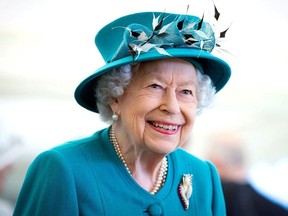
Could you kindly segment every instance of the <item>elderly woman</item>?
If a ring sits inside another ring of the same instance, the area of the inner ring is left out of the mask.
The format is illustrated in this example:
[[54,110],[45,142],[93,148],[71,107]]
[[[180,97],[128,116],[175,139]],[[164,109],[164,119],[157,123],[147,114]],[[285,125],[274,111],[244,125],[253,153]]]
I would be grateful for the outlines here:
[[216,40],[212,27],[202,19],[195,16],[152,12],[145,12],[128,15],[120,18],[105,26],[96,36],[96,44],[107,64],[80,83],[75,92],[75,98],[80,105],[89,110],[98,113],[104,121],[112,123],[109,127],[101,130],[87,138],[70,142],[54,148],[39,155],[30,166],[17,202],[14,215],[47,215],[60,216],[87,215],[178,215],[221,216],[225,215],[225,206],[220,182],[216,169],[210,162],[200,160],[181,148],[188,140],[198,112],[209,103],[214,94],[224,86],[230,77],[230,66],[210,53],[216,44]]

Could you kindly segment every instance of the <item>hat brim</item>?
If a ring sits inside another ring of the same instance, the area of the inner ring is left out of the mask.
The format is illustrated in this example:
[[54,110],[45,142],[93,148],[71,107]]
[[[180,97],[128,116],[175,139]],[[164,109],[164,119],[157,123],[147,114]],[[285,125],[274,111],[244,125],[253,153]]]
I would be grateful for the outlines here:
[[147,53],[141,53],[137,59],[133,60],[132,56],[125,57],[106,64],[102,67],[97,70],[91,75],[81,82],[76,89],[74,94],[75,98],[79,105],[93,112],[98,113],[98,109],[96,104],[96,100],[94,95],[96,86],[95,82],[98,77],[103,74],[113,69],[121,66],[127,64],[159,59],[168,58],[192,58],[201,64],[203,68],[204,74],[208,75],[211,79],[214,85],[217,92],[221,90],[228,81],[231,75],[231,68],[226,62],[219,58],[207,52],[201,50],[188,48],[169,48],[165,50],[170,54],[170,56],[161,54],[156,51],[150,51]]

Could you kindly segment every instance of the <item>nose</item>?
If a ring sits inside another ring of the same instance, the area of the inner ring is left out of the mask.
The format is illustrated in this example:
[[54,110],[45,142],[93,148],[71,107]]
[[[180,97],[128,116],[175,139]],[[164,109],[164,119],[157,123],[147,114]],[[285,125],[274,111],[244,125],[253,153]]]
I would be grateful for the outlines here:
[[175,90],[173,89],[166,89],[165,94],[163,94],[160,108],[161,110],[166,112],[170,114],[176,114],[180,112],[180,109],[179,102],[177,98],[177,94]]

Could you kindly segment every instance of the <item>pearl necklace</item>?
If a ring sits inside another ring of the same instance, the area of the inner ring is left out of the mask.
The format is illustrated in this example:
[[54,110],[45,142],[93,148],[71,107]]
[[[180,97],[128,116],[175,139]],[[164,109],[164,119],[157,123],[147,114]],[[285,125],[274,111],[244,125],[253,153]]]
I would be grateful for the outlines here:
[[[164,157],[162,161],[161,166],[158,172],[158,176],[157,180],[154,185],[154,188],[149,192],[153,195],[157,193],[164,184],[165,180],[166,180],[168,167],[167,157]],[[114,149],[115,149],[116,153],[126,168],[129,174],[132,176],[132,175],[123,155],[117,140],[115,136],[114,131],[111,126],[109,136],[110,134],[110,140],[113,145]]]

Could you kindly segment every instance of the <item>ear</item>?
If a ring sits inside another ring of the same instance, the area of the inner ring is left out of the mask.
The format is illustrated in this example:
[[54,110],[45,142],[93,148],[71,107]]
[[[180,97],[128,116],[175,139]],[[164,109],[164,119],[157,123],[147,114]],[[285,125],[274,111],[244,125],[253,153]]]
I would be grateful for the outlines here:
[[112,98],[109,102],[109,104],[114,114],[115,113],[119,115],[120,113],[119,99],[118,97],[116,98]]

